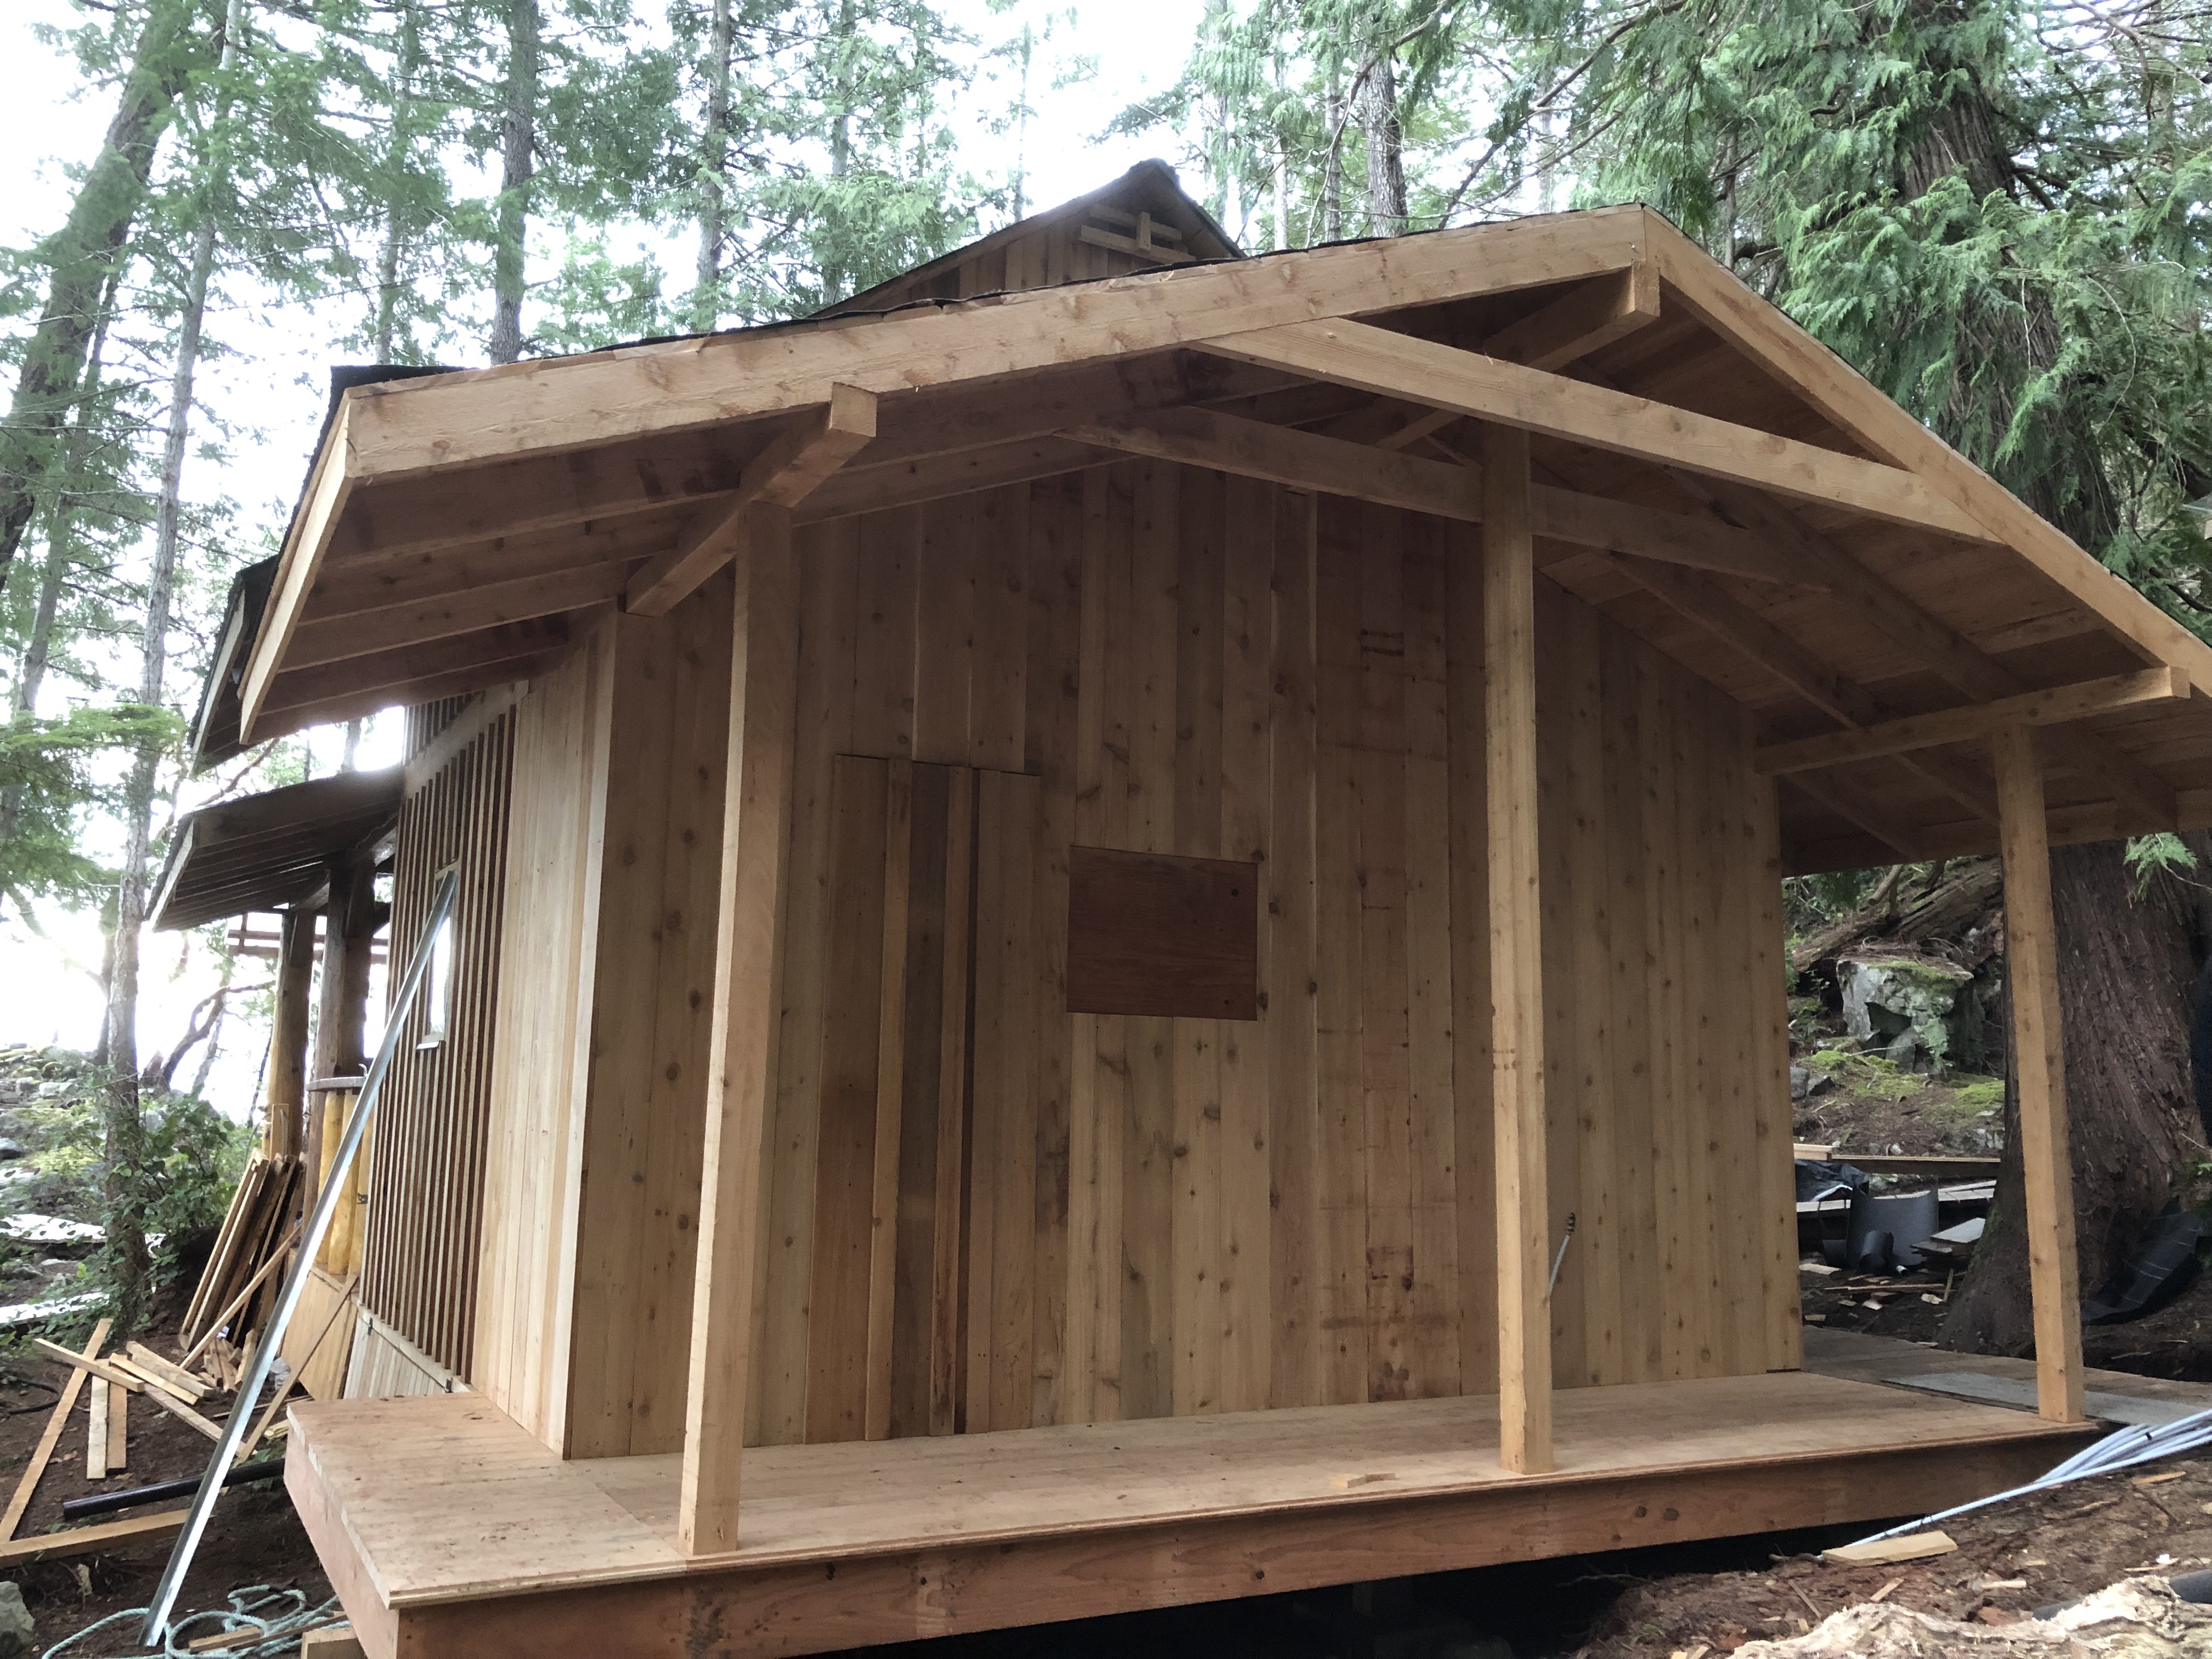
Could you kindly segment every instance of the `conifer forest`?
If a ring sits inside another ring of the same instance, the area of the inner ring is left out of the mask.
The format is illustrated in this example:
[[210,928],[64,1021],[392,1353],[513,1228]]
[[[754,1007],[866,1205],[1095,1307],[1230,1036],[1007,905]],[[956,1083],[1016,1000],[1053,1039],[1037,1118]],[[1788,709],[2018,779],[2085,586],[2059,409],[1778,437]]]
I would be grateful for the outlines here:
[[[2191,630],[2212,632],[2212,10],[2195,0],[1228,0],[1100,8],[1000,0],[11,0],[19,71],[95,139],[72,146],[20,111],[4,165],[15,202],[0,258],[0,1042],[69,1051],[85,1115],[64,1139],[107,1237],[96,1285],[128,1327],[163,1273],[157,1245],[221,1218],[255,1106],[271,1006],[268,968],[227,924],[159,936],[144,928],[150,892],[179,814],[212,801],[397,757],[396,714],[276,739],[193,777],[182,749],[235,573],[278,548],[334,365],[488,365],[803,317],[1157,155],[1248,253],[1419,232],[1595,204],[1645,202]],[[2191,895],[2212,877],[2202,837],[2171,836],[2079,853],[2081,912],[2187,933],[2174,974],[2191,976],[2206,951],[2193,902],[2148,908],[2155,884]],[[1941,867],[1808,878],[1790,894],[1798,936],[1942,885]],[[2159,1156],[2204,1158],[2194,1131]]]

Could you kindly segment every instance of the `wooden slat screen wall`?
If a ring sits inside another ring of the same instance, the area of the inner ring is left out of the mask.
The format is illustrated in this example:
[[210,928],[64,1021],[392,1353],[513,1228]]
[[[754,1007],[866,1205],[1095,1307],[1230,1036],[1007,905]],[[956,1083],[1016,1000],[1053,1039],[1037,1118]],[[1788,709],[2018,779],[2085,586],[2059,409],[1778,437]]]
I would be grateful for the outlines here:
[[[387,1081],[374,1131],[362,1300],[366,1309],[464,1379],[471,1372],[490,1083],[492,1015],[499,988],[514,720],[511,713],[496,721],[404,803],[397,834],[391,938],[392,962],[404,964],[416,947],[436,873],[458,863],[453,1001],[447,1039],[432,1049],[416,1048],[427,1012],[419,1000]],[[408,750],[417,751],[449,723],[464,699],[408,711]]]
[[[802,532],[802,633],[780,1077],[766,1152],[750,1437],[775,1443],[870,1430],[851,1372],[866,1358],[858,1133],[882,1097],[852,1044],[866,1045],[869,887],[895,817],[888,773],[880,820],[854,805],[850,756],[925,764],[1033,777],[1035,800],[998,825],[978,793],[975,1063],[963,1274],[939,1278],[933,1320],[965,1325],[946,1398],[877,1418],[875,1432],[933,1431],[1481,1391],[1492,1387],[1479,532],[1162,464],[1134,463]],[[1771,787],[1752,775],[1741,712],[1585,606],[1547,586],[1539,609],[1553,1208],[1578,1218],[1553,1307],[1559,1378],[1567,1384],[1761,1370],[1796,1363],[1777,858]],[[1069,845],[1257,861],[1262,871],[1261,1018],[1251,1023],[1061,1013]],[[913,1018],[913,1000],[881,994],[875,1017]],[[1034,860],[1018,880],[1009,860],[1026,836]],[[928,843],[908,824],[908,868]]]

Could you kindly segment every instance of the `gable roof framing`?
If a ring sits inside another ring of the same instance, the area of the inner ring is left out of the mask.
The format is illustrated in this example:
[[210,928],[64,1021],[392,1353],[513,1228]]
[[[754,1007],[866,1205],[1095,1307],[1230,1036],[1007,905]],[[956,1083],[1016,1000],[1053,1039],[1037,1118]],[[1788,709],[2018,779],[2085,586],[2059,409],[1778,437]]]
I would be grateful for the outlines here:
[[[611,605],[666,608],[717,564],[730,514],[774,477],[799,527],[1147,455],[1461,520],[1480,520],[1482,487],[1462,420],[1517,426],[1534,440],[1539,562],[1552,580],[1673,653],[1754,711],[1765,744],[1789,744],[2164,669],[2176,696],[2035,705],[2079,711],[2045,728],[2048,755],[2069,778],[2051,811],[2059,839],[2212,821],[2212,793],[2196,773],[2212,756],[2212,651],[1946,446],[1651,211],[1634,207],[1575,213],[672,341],[348,391],[328,430],[238,685],[240,727],[254,738],[392,702],[514,679],[564,647],[576,623]],[[1792,864],[1807,869],[1994,844],[1995,789],[1979,744],[1896,744],[1839,742],[1833,759],[1780,780]]]

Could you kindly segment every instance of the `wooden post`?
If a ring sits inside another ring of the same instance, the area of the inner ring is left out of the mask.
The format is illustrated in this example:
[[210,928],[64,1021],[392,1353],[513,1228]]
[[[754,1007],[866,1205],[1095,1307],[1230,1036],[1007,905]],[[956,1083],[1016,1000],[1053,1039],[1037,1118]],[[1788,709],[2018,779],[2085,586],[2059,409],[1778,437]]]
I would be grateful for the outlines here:
[[316,916],[313,910],[294,909],[283,913],[276,977],[275,1000],[268,1069],[266,1152],[272,1158],[296,1158],[302,1152]]
[[680,1544],[691,1555],[725,1552],[736,1547],[740,1456],[750,1355],[751,1305],[764,1119],[776,1076],[785,853],[788,826],[798,668],[797,586],[788,508],[761,504],[746,514],[736,559],[735,639],[713,1024],[678,1519]]
[[[323,918],[323,970],[313,1048],[313,1081],[360,1075],[366,1068],[366,1024],[369,973],[375,927],[373,860],[367,855],[332,863]],[[303,1200],[311,1203],[319,1184],[327,1091],[311,1090],[306,1124]]]
[[1492,977],[1494,1143],[1497,1193],[1499,1401],[1502,1462],[1512,1472],[1537,1474],[1552,1469],[1552,1368],[1547,1254],[1550,1230],[1547,1160],[1537,785],[1534,581],[1528,434],[1514,428],[1484,428],[1484,580],[1488,908]]
[[2011,1039],[2016,1075],[2036,1354],[2039,1413],[2055,1423],[2084,1421],[2084,1388],[2076,1250],[2045,790],[2035,735],[2025,724],[2001,728],[1991,739],[2000,813]]

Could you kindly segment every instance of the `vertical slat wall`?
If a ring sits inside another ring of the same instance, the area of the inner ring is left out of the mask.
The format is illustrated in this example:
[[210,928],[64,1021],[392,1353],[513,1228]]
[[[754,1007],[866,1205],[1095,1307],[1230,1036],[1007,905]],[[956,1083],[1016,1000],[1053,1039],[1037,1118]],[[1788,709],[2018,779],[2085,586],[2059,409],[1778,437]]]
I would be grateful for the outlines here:
[[[449,864],[458,866],[453,1000],[447,1039],[433,1048],[416,1048],[427,1012],[420,1001],[410,1015],[380,1103],[370,1146],[369,1199],[361,1291],[363,1307],[465,1380],[470,1375],[483,1206],[493,1012],[500,982],[507,826],[514,723],[512,713],[497,720],[404,802],[397,832],[391,940],[392,962],[404,965],[418,945],[436,874]],[[408,711],[408,752],[423,748],[455,716],[457,701]]]
[[[872,1305],[858,1194],[887,1176],[856,1138],[884,1096],[839,1034],[916,1013],[912,986],[893,994],[842,896],[912,878],[931,860],[876,863],[902,803],[886,784],[860,805],[838,756],[922,763],[1035,779],[1033,800],[976,812],[975,975],[964,1256],[938,1316],[957,1329],[957,1425],[969,1429],[1481,1391],[1493,1387],[1479,532],[1171,465],[1134,463],[803,532],[801,655],[781,1075],[766,1152],[750,1437],[769,1443],[957,1426],[924,1399],[875,1420],[855,1383],[881,1316],[894,1352],[908,1313]],[[1554,1213],[1577,1217],[1553,1310],[1561,1385],[1765,1370],[1796,1363],[1772,792],[1751,773],[1741,711],[1548,584],[1539,593],[1547,1063]],[[1261,1018],[1247,1023],[1064,1012],[1068,845],[1255,860],[1261,866]],[[986,1031],[1012,975],[1038,1012],[1011,1042]],[[1012,878],[1005,851],[1034,822],[1033,858]]]

